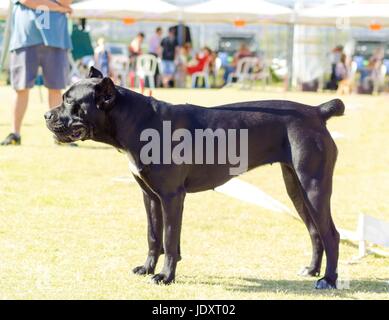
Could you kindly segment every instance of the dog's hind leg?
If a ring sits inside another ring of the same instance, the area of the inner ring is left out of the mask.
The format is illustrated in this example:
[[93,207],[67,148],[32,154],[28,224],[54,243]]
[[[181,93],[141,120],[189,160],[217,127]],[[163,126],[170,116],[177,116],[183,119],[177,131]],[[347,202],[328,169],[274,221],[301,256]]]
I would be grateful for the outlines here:
[[304,202],[301,187],[295,172],[293,168],[286,164],[281,163],[281,167],[284,180],[287,192],[297,211],[299,215],[305,224],[308,230],[310,237],[312,245],[312,257],[311,261],[310,266],[303,269],[300,274],[302,276],[318,276],[320,273],[321,266],[324,248],[323,247],[322,241],[317,230],[316,226],[310,217],[309,212]]
[[297,151],[292,157],[295,171],[300,183],[305,204],[322,240],[326,256],[327,263],[324,277],[318,280],[316,286],[317,289],[331,289],[336,288],[338,258],[339,252],[339,242],[340,238],[331,216],[330,202],[332,190],[332,181],[333,171],[336,160],[337,152],[336,147],[330,136],[316,136],[315,139],[300,139],[299,146],[293,149]]

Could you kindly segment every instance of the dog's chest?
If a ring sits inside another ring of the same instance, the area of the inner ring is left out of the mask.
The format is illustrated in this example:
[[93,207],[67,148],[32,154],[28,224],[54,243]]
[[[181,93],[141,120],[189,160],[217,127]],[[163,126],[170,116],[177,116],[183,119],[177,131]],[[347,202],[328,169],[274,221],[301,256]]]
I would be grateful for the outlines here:
[[128,153],[129,163],[128,162],[129,169],[133,175],[140,177],[140,171],[141,171],[139,167],[138,167],[134,158],[130,153]]

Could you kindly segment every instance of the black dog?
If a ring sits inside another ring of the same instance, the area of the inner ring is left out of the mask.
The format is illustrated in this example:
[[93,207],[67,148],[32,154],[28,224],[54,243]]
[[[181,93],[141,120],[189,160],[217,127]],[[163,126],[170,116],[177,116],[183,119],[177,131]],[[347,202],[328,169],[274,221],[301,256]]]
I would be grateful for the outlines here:
[[[170,121],[172,130],[185,129],[194,135],[196,129],[246,129],[248,153],[247,160],[247,170],[269,163],[280,162],[287,191],[299,214],[306,225],[312,241],[313,253],[311,264],[304,270],[303,275],[316,276],[320,273],[323,251],[327,254],[327,266],[324,276],[315,284],[318,289],[336,288],[339,235],[332,220],[330,208],[333,172],[337,156],[337,148],[325,125],[330,117],[343,115],[345,105],[339,100],[332,100],[315,108],[294,102],[277,100],[239,103],[211,108],[205,108],[192,105],[171,105],[117,86],[108,78],[103,78],[99,71],[92,68],[88,79],[83,80],[72,86],[64,95],[62,104],[45,115],[47,126],[61,143],[90,139],[112,145],[128,154],[134,176],[143,191],[148,221],[148,239],[149,251],[145,264],[132,270],[137,274],[153,274],[160,254],[166,254],[162,272],[153,276],[153,282],[168,284],[175,280],[176,265],[180,258],[180,239],[183,205],[186,193],[196,192],[215,188],[229,180],[232,163],[180,164],[159,162],[146,164],[141,161],[142,148],[147,144],[141,133],[150,128],[163,136],[164,121]],[[161,151],[171,157],[171,150],[161,143]],[[193,158],[199,152],[215,151],[211,149],[193,150]],[[237,147],[242,146],[242,139]]]

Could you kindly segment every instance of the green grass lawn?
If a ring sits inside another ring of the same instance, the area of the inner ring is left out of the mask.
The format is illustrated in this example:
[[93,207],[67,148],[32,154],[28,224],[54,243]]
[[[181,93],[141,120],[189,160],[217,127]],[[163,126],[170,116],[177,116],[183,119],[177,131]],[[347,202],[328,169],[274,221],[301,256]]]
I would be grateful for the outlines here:
[[[38,90],[34,89],[22,134],[23,143],[21,147],[0,148],[0,298],[7,299],[53,298],[58,299],[112,299],[364,299],[389,299],[389,258],[368,256],[356,264],[350,264],[352,257],[357,255],[357,248],[351,244],[342,242],[340,249],[339,277],[350,281],[350,289],[325,292],[313,290],[314,279],[300,278],[296,273],[310,261],[310,243],[307,231],[302,223],[287,216],[236,200],[212,191],[188,195],[185,208],[182,239],[183,260],[178,265],[176,284],[166,287],[152,285],[149,277],[139,277],[131,274],[130,269],[144,262],[147,250],[145,214],[140,190],[135,183],[115,182],[114,177],[129,176],[126,156],[107,146],[91,142],[81,143],[79,148],[61,147],[55,146],[50,133],[45,127],[43,116],[46,104],[40,102]],[[346,136],[338,141],[339,157],[334,180],[333,215],[337,226],[355,230],[359,212],[389,221],[389,151],[388,147],[389,127],[389,112],[388,97],[349,96],[344,98],[347,106],[351,106],[345,117],[333,119],[328,124],[329,128]],[[334,97],[329,94],[310,94],[269,91],[243,91],[229,89],[225,90],[158,90],[153,93],[155,97],[174,103],[187,102],[209,106],[236,101],[263,99],[289,99],[311,104],[319,104]],[[256,185],[279,201],[291,207],[281,176],[279,165],[261,167],[245,175],[241,178]],[[9,133],[9,113],[13,96],[11,88],[1,87],[0,92],[0,138]]]

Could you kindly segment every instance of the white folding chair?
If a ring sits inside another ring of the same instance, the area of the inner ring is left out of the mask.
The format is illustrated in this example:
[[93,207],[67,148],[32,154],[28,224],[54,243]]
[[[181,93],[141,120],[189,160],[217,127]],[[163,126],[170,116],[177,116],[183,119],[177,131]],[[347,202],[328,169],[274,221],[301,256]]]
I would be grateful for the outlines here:
[[232,84],[234,78],[238,79],[237,80],[237,83],[241,83],[243,87],[244,85],[245,80],[249,80],[250,78],[250,70],[253,66],[253,58],[251,57],[246,57],[241,59],[240,59],[237,64],[236,71],[232,73],[229,74],[227,79],[227,83],[226,85],[228,86]]
[[150,54],[145,54],[138,57],[137,56],[136,65],[136,76],[138,80],[140,79],[144,80],[148,79],[149,87],[151,88],[155,88],[155,81],[154,79],[156,72],[158,61],[156,57]]
[[262,84],[264,88],[266,84],[270,84],[271,82],[271,77],[270,68],[268,64],[264,62],[257,58],[252,58],[252,66],[253,70],[258,67],[259,71],[255,72],[250,72],[249,76],[250,82],[250,88],[254,83],[256,80],[262,81]]

